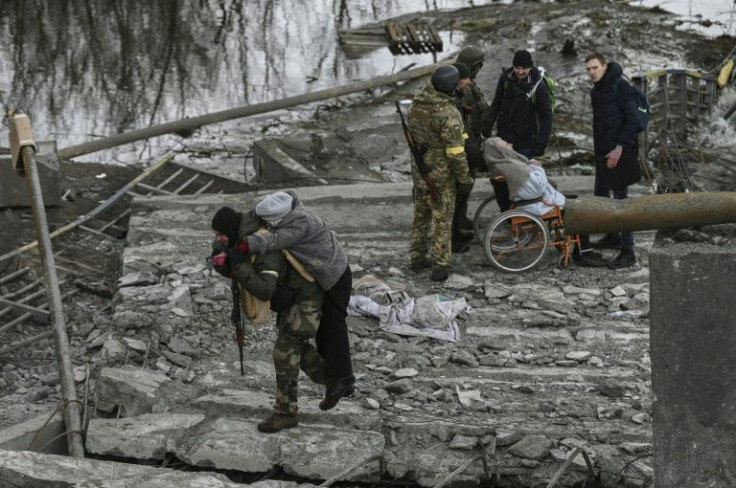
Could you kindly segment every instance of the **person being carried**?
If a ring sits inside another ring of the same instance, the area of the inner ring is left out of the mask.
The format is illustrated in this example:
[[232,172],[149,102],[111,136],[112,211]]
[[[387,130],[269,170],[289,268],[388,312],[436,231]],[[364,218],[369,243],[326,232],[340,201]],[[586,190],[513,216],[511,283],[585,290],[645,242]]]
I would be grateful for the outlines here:
[[212,228],[215,234],[212,258],[215,270],[221,275],[234,278],[239,286],[261,301],[269,301],[271,310],[277,312],[276,326],[278,333],[273,349],[273,359],[276,375],[276,390],[274,412],[257,427],[261,432],[270,433],[298,426],[298,379],[300,367],[316,384],[326,384],[325,362],[309,340],[317,335],[325,293],[318,285],[298,272],[281,252],[272,252],[257,256],[248,255],[241,244],[243,237],[259,230],[259,222],[249,214],[237,212],[229,207],[221,207],[212,219]]
[[[502,186],[509,196],[510,202],[524,202],[521,208],[525,211],[536,216],[541,216],[551,211],[556,205],[564,211],[566,198],[549,180],[540,162],[527,158],[513,149],[511,144],[495,136],[485,141],[484,146],[484,157],[491,173],[491,180],[495,182],[497,177],[502,176],[505,184],[494,186]],[[572,257],[575,264],[582,267],[604,267],[609,263],[597,252],[593,250],[588,235],[580,235],[580,246],[573,250]]]
[[351,395],[354,391],[355,378],[353,372],[346,318],[352,287],[352,276],[347,255],[340,244],[335,233],[328,228],[324,221],[306,209],[296,194],[290,190],[275,192],[264,197],[254,208],[255,215],[266,222],[269,232],[248,235],[245,241],[250,252],[257,255],[280,250],[289,250],[325,292],[325,299],[321,310],[322,316],[316,338],[317,349],[326,362],[326,370],[328,381],[324,399],[319,404],[320,409],[328,410],[334,407],[341,398]]

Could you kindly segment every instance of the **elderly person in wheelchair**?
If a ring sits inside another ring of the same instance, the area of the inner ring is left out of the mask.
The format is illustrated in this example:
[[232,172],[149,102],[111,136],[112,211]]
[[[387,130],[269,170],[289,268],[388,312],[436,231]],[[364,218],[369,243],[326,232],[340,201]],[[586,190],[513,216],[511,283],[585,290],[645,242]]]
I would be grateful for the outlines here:
[[[504,213],[497,219],[496,229],[512,229],[517,233],[515,240],[522,243],[514,247],[514,252],[519,253],[523,246],[530,247],[518,235],[518,225],[524,217],[538,225],[540,221],[553,233],[558,237],[550,243],[564,252],[562,264],[567,267],[569,246],[575,245],[571,251],[572,261],[579,267],[599,267],[606,266],[607,262],[601,255],[592,249],[587,235],[563,237],[562,229],[564,225],[563,217],[566,198],[576,198],[563,196],[549,180],[540,162],[527,158],[514,150],[510,144],[499,138],[488,138],[484,144],[484,158],[487,164],[496,196],[496,200],[502,212],[514,210],[514,215]],[[502,257],[507,260],[512,251],[508,244],[503,246],[490,242],[491,234],[486,239],[489,257],[494,264]],[[506,219],[505,223],[499,224],[499,219]]]

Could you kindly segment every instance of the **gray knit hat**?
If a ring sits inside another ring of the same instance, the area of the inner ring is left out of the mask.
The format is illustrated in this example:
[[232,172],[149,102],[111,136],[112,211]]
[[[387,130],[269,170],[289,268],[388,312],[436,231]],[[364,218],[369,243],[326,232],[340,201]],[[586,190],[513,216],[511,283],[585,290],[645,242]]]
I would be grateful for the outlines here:
[[287,193],[282,191],[278,191],[267,196],[257,204],[255,210],[257,215],[267,221],[275,221],[280,220],[288,214],[292,208],[293,197]]

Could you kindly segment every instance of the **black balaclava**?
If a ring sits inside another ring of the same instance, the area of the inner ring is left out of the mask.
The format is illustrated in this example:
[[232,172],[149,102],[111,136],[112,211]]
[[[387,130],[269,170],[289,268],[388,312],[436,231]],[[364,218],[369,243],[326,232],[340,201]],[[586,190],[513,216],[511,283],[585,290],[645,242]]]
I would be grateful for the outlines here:
[[231,208],[229,207],[222,207],[215,214],[212,221],[212,229],[225,235],[228,237],[228,247],[231,248],[237,243],[240,223],[240,214]]

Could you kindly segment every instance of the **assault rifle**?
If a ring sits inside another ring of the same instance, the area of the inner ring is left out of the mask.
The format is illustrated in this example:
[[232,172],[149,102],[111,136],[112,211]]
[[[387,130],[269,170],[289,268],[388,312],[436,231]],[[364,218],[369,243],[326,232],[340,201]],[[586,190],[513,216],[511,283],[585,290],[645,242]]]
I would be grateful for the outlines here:
[[239,349],[240,367],[241,375],[245,375],[243,360],[244,336],[244,326],[241,312],[239,286],[236,280],[232,280],[231,288],[233,301],[233,306],[231,314],[231,320],[235,328],[235,339]]
[[436,201],[440,199],[440,194],[429,175],[429,169],[425,162],[424,157],[428,149],[426,145],[417,146],[413,138],[406,122],[398,101],[394,101],[400,117],[403,131],[412,156],[422,177],[427,185],[431,199]]

